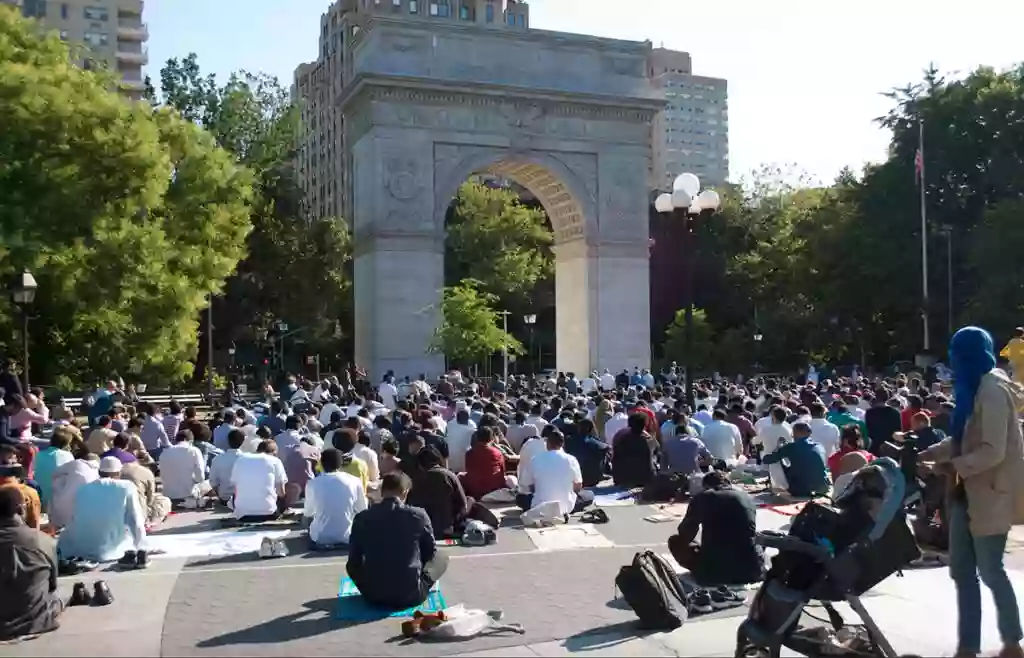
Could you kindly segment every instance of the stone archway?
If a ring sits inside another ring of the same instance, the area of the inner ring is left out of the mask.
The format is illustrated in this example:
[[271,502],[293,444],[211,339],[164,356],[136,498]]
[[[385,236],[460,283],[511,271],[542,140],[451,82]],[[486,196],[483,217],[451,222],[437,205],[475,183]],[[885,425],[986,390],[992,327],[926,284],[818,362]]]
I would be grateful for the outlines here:
[[[353,219],[354,248],[356,360],[376,378],[389,369],[399,376],[441,373],[444,358],[425,353],[439,321],[439,301],[444,282],[444,216],[458,186],[474,173],[492,173],[517,182],[535,194],[548,213],[555,232],[557,328],[556,367],[583,374],[593,369],[647,367],[650,361],[648,203],[651,121],[661,101],[612,89],[605,98],[589,93],[468,82],[453,63],[450,71],[429,79],[401,77],[371,70],[400,44],[403,55],[419,50],[416,61],[436,55],[448,37],[465,45],[467,33],[484,42],[502,40],[532,55],[524,60],[534,61],[537,48],[548,48],[553,59],[577,57],[581,51],[603,63],[608,59],[608,40],[560,35],[556,42],[549,33],[506,32],[437,26],[424,36],[402,21],[383,21],[362,31],[364,51],[358,61],[369,69],[358,73],[340,101],[345,115],[345,139],[351,176],[347,182],[347,215]],[[618,63],[611,71],[646,85],[643,66],[647,45],[610,41]],[[608,75],[609,87],[622,81]]]

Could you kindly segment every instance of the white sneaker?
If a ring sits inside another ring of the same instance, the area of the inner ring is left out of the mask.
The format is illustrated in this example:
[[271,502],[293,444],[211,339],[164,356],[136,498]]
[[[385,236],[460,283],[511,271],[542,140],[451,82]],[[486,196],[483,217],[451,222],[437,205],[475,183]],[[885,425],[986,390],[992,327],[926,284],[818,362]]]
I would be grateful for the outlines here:
[[287,548],[282,539],[278,539],[276,540],[272,540],[272,546],[271,553],[272,557],[280,558],[287,557],[289,553]]
[[258,553],[258,556],[263,559],[275,557],[275,553],[274,540],[269,537],[263,537]]

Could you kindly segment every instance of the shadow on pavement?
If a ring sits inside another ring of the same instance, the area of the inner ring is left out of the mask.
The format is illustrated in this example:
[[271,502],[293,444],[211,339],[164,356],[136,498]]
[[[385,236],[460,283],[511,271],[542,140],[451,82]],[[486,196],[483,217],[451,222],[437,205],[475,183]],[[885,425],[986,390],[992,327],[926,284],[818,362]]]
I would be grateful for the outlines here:
[[565,639],[562,643],[562,647],[571,653],[604,649],[608,649],[632,640],[650,635],[650,633],[639,628],[635,620],[628,621],[590,629],[576,634]]
[[349,622],[342,622],[334,619],[334,611],[337,604],[337,597],[331,597],[307,602],[303,604],[304,610],[247,628],[200,641],[196,646],[202,648],[220,647],[241,644],[274,644],[304,639],[341,629],[362,625],[376,620]]

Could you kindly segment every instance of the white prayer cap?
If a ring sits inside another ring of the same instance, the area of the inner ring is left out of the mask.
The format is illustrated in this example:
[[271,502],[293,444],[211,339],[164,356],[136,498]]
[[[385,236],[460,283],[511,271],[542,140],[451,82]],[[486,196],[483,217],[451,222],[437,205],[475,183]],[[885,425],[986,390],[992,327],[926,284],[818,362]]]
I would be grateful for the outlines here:
[[111,456],[101,458],[99,466],[99,473],[120,473],[122,470],[122,462],[117,457]]

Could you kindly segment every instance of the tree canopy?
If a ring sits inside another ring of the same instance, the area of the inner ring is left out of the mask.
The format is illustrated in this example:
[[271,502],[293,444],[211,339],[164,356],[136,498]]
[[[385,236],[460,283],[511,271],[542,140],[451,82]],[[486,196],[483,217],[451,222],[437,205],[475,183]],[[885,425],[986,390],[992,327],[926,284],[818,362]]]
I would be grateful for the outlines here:
[[499,313],[492,308],[496,298],[493,294],[482,291],[480,282],[468,278],[459,285],[445,288],[441,308],[443,319],[430,345],[430,352],[443,354],[452,362],[462,364],[477,364],[497,352],[506,349],[512,355],[525,353],[522,344],[499,326]]
[[[138,373],[163,381],[179,380],[190,373],[196,345],[197,318],[208,294],[218,292],[245,253],[254,177],[199,127],[171,112],[128,101],[110,87],[108,78],[74,66],[66,45],[54,35],[43,36],[35,24],[0,6],[0,188],[0,273],[6,281],[23,268],[32,271],[40,286],[30,313],[33,317],[31,362],[36,381],[102,379],[113,372]],[[13,344],[15,311],[6,297],[0,303],[0,320],[7,353],[18,354]]]
[[348,227],[341,217],[310,221],[303,212],[302,197],[292,164],[299,132],[299,114],[286,89],[272,76],[239,71],[220,85],[213,75],[202,75],[195,53],[184,58],[169,60],[160,72],[160,102],[208,130],[219,144],[256,173],[252,219],[254,228],[246,243],[248,255],[228,281],[223,297],[214,303],[215,338],[219,345],[237,341],[254,341],[258,331],[268,329],[276,319],[287,322],[292,329],[305,328],[303,337],[319,349],[338,352],[338,329],[346,330],[351,307],[351,247]]
[[[894,108],[878,121],[893,132],[888,160],[868,167],[859,177],[846,170],[829,186],[792,186],[779,183],[781,171],[761,170],[747,186],[725,186],[721,211],[698,225],[695,231],[699,280],[695,303],[704,309],[716,343],[738,337],[747,355],[737,370],[748,370],[757,359],[769,370],[797,368],[813,361],[882,366],[911,358],[922,349],[921,219],[914,160],[919,143],[919,123],[923,121],[926,203],[928,226],[931,343],[936,356],[942,357],[951,330],[968,323],[988,327],[998,339],[1023,322],[1024,284],[1011,266],[1024,248],[1022,195],[1024,186],[1024,66],[1000,72],[984,67],[958,80],[945,80],[933,67],[925,71],[922,81],[890,92]],[[952,310],[950,315],[946,249],[952,244]],[[716,366],[726,372],[725,354],[719,349]],[[662,357],[671,357],[672,327]],[[763,335],[763,343],[755,345],[754,334]],[[942,229],[952,232],[949,245]]]

